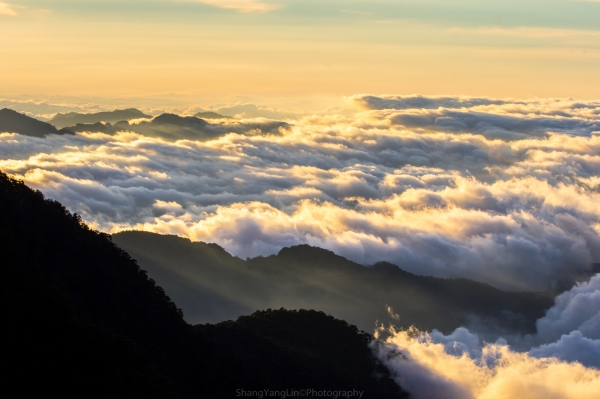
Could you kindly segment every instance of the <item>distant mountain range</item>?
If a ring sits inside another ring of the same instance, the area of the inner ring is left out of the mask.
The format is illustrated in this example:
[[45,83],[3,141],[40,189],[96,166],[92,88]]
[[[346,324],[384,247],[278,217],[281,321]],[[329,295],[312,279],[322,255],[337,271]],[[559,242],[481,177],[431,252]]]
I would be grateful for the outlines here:
[[[413,275],[390,263],[379,263],[369,267],[357,264],[326,250],[306,245],[285,248],[276,255],[243,260],[233,256],[217,245],[191,241],[181,237],[133,231],[113,234],[113,241],[135,258],[154,280],[158,282],[183,310],[186,320],[192,323],[216,322],[252,313],[256,309],[274,308],[303,309],[318,309],[356,325],[366,331],[372,331],[377,321],[394,324],[404,328],[414,325],[425,330],[437,329],[447,333],[469,323],[474,317],[488,324],[523,333],[535,332],[535,323],[553,303],[553,296],[539,293],[504,292],[485,284],[463,279],[445,279]],[[391,308],[398,318],[386,310]]]
[[183,117],[178,115],[166,113],[160,115],[149,121],[144,121],[137,124],[130,124],[126,122],[119,122],[113,126],[118,130],[127,130],[136,132],[145,136],[160,138],[170,141],[174,141],[184,139],[190,140],[205,141],[221,136],[225,132],[218,126],[214,127],[204,120],[196,117],[190,116]]
[[29,136],[38,137],[45,137],[50,134],[72,134],[72,132],[65,130],[59,131],[56,127],[51,124],[44,122],[38,120],[10,109],[5,108],[0,111],[0,133],[3,132],[16,133]]
[[[66,128],[63,128],[63,130],[67,130],[76,133],[88,132],[101,133],[112,135],[116,133],[118,129],[109,123],[99,122],[91,124],[85,124],[79,123],[73,126],[70,126]],[[129,126],[128,122],[124,120],[123,124]]]
[[150,120],[131,124],[127,121],[120,121],[114,124],[97,122],[93,124],[79,124],[65,128],[74,132],[96,132],[108,134],[114,134],[120,131],[132,131],[148,137],[160,138],[164,140],[173,141],[184,139],[190,140],[203,141],[209,140],[218,137],[224,133],[222,128],[214,128],[207,122],[202,119],[194,117],[183,117],[173,114],[162,114]]
[[87,114],[74,112],[66,113],[59,113],[48,122],[58,128],[62,128],[72,126],[79,124],[93,124],[101,122],[112,123],[134,119],[145,118],[152,118],[152,116],[148,115],[137,109],[133,108],[118,110],[104,112],[92,113]]
[[[290,127],[286,122],[274,121],[251,121],[240,123],[235,121],[223,124],[218,123],[212,124],[196,116],[182,116],[166,113],[160,115],[153,118],[136,109],[120,110],[90,114],[71,113],[59,114],[48,123],[43,122],[9,109],[2,109],[0,113],[0,132],[8,132],[37,137],[45,137],[49,134],[71,134],[83,132],[102,133],[111,135],[121,131],[131,131],[149,137],[158,138],[169,141],[183,140],[206,141],[231,133],[245,134],[258,132],[275,134],[279,134],[279,129]],[[205,112],[205,117],[215,119],[234,119],[211,112]],[[137,119],[139,118],[151,118],[134,123],[130,123],[127,119]]]
[[206,112],[199,112],[194,115],[195,117],[205,119],[233,119],[233,118],[229,116],[225,116],[214,112],[208,111],[204,111]]
[[[0,172],[0,298],[2,354],[2,396],[9,398],[38,398],[51,394],[63,398],[240,398],[239,391],[290,390],[308,389],[335,391],[355,390],[364,392],[364,398],[406,398],[407,394],[392,380],[389,371],[375,359],[368,345],[373,337],[344,322],[315,310],[263,310],[238,319],[214,325],[190,325],[183,321],[181,310],[128,254],[113,243],[108,235],[92,230],[75,214],[71,214],[58,202],[44,199],[42,194]],[[299,397],[316,397],[310,393]]]

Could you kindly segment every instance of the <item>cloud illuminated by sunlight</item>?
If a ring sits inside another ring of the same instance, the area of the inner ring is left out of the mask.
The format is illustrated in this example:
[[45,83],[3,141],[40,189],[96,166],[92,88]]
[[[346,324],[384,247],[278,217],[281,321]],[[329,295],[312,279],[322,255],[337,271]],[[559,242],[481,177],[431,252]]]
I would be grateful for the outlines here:
[[[0,169],[19,178],[82,215],[94,227],[107,232],[135,229],[180,235],[196,240],[215,242],[239,257],[267,256],[291,245],[308,244],[325,248],[362,264],[389,261],[410,272],[445,277],[466,277],[511,290],[563,290],[600,260],[600,211],[597,206],[600,201],[600,102],[565,99],[510,100],[481,97],[402,95],[356,95],[346,100],[362,111],[353,116],[333,115],[290,119],[286,124],[262,118],[213,120],[202,128],[213,133],[214,140],[195,140],[193,135],[177,141],[166,141],[142,132],[94,133],[40,138],[0,133]],[[222,108],[233,114],[252,114],[257,110],[244,103]],[[47,106],[32,104],[31,112],[46,112]]]
[[14,9],[12,5],[5,3],[1,3],[0,1],[0,15],[15,16],[17,16],[17,12]]
[[577,362],[572,363],[561,361],[555,358],[535,358],[526,353],[512,352],[508,346],[501,343],[484,345],[479,358],[474,359],[455,342],[450,342],[450,346],[434,342],[429,334],[412,335],[410,331],[393,332],[385,344],[374,348],[380,360],[387,364],[401,386],[409,391],[414,399],[429,399],[438,398],[457,399],[536,398],[579,399],[597,397],[600,380],[600,370],[588,368]]
[[272,10],[277,8],[276,6],[258,1],[254,0],[192,0],[194,1],[218,7],[222,8],[231,9],[241,12],[245,13],[260,12],[264,12]]

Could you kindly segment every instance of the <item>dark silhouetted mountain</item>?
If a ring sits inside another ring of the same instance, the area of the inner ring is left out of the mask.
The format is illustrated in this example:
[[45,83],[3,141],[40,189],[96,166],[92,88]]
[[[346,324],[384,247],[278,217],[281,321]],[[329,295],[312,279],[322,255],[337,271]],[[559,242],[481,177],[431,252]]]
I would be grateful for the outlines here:
[[[404,393],[398,393],[398,386],[387,377],[388,371],[374,360],[368,345],[372,337],[343,321],[335,319],[322,312],[311,310],[290,311],[269,309],[241,317],[235,322],[225,322],[214,325],[198,325],[194,327],[212,344],[220,348],[217,355],[229,358],[228,363],[216,359],[211,362],[217,366],[210,374],[216,385],[226,387],[239,387],[245,390],[260,390],[267,386],[274,386],[273,390],[286,389],[300,390],[308,388],[334,390],[352,390],[365,391],[364,398],[409,397]],[[306,397],[316,398],[320,396],[310,394]],[[223,369],[223,364],[229,368]],[[273,366],[283,367],[278,369]]]
[[218,126],[214,127],[203,120],[195,117],[183,117],[173,114],[162,114],[151,120],[131,124],[125,120],[120,120],[113,124],[105,122],[99,122],[91,124],[85,124],[81,123],[64,128],[74,132],[98,132],[108,134],[114,134],[119,131],[132,131],[146,136],[159,138],[170,141],[174,141],[182,139],[204,141],[212,139],[224,134],[224,130]]
[[76,133],[84,132],[101,133],[112,135],[119,130],[109,123],[98,122],[93,124],[85,124],[79,123],[73,126],[70,126],[60,130],[67,130]]
[[364,390],[366,398],[399,398],[407,396],[392,382],[386,369],[376,362],[367,345],[371,337],[344,322],[315,311],[266,310],[231,322],[193,327],[184,322],[181,312],[165,293],[128,254],[114,244],[108,235],[92,230],[75,214],[71,214],[58,202],[45,199],[41,192],[33,190],[0,172],[0,307],[4,326],[0,331],[3,346],[2,361],[7,370],[2,373],[2,396],[13,398],[44,397],[49,392],[67,398],[234,398],[238,389],[295,389]]
[[[256,309],[283,307],[289,309],[318,309],[356,325],[366,331],[372,331],[376,321],[390,323],[404,328],[414,325],[423,330],[437,329],[447,333],[476,319],[511,330],[528,333],[535,331],[535,322],[553,303],[553,296],[545,294],[504,292],[485,284],[463,279],[445,279],[413,275],[390,263],[381,263],[368,267],[350,261],[327,250],[303,245],[283,249],[276,255],[245,260],[232,256],[216,244],[207,244],[173,236],[131,231],[113,235],[113,241],[133,256],[182,308],[189,323],[216,322],[251,313]],[[389,305],[400,318],[396,321],[386,309]]]
[[189,128],[198,129],[203,128],[209,124],[202,119],[197,118],[192,116],[188,116],[184,117],[174,114],[165,113],[158,116],[151,121],[157,125],[165,125],[176,126],[184,128]]
[[42,138],[50,134],[72,134],[72,132],[65,130],[58,131],[53,125],[38,120],[10,109],[5,108],[0,111],[0,132],[18,133],[18,134]]
[[280,128],[287,128],[291,125],[285,122],[265,120],[237,122],[222,124],[217,123],[211,124],[202,119],[195,117],[183,117],[173,114],[162,114],[149,121],[143,121],[139,123],[130,123],[126,121],[120,121],[113,124],[107,123],[79,124],[62,129],[71,132],[98,132],[108,134],[114,134],[119,131],[131,131],[145,136],[158,138],[169,141],[185,140],[206,141],[217,138],[229,133],[248,134],[258,134],[263,133],[278,134]]
[[137,124],[130,124],[126,122],[120,122],[114,125],[118,130],[130,130],[151,137],[156,137],[171,141],[183,139],[199,141],[205,141],[217,138],[228,133],[234,133],[245,134],[251,132],[258,131],[264,133],[278,133],[280,128],[286,128],[290,126],[287,122],[264,120],[266,121],[252,121],[243,123],[211,124],[202,119],[191,116],[184,117],[173,114],[166,113],[156,117],[151,121],[143,121]]
[[149,121],[145,121],[135,124],[130,124],[125,121],[118,122],[113,126],[118,130],[126,130],[135,132],[146,136],[159,138],[170,141],[185,140],[205,141],[216,138],[226,133],[220,126],[214,126],[201,119],[191,116],[183,117],[173,114],[164,113]]
[[214,112],[208,111],[204,111],[206,112],[199,112],[194,115],[195,117],[205,119],[233,119],[233,118],[229,116],[225,116]]
[[65,113],[59,113],[51,120],[49,122],[58,128],[73,126],[79,124],[94,124],[100,122],[114,123],[119,121],[143,118],[151,118],[152,116],[144,114],[143,112],[133,108],[118,110],[85,114],[87,113],[79,113],[75,112]]
[[9,398],[26,398],[45,397],[49,391],[60,397],[82,397],[82,393],[93,392],[90,397],[152,397],[157,398],[173,396],[172,383],[158,371],[155,363],[128,338],[117,335],[99,324],[77,317],[65,291],[45,281],[34,268],[26,267],[16,249],[15,238],[2,217],[0,221],[0,251],[2,258],[0,270],[0,307],[4,327],[1,333],[3,348],[2,396]]

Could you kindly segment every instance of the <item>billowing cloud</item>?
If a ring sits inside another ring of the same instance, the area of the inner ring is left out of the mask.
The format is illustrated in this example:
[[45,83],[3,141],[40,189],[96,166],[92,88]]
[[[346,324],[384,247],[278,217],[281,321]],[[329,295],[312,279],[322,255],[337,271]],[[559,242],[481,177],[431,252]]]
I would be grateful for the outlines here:
[[600,340],[587,338],[579,331],[572,331],[571,333],[563,335],[557,342],[542,345],[529,351],[531,355],[538,358],[557,358],[569,362],[577,362],[600,369]]
[[455,399],[497,399],[524,397],[532,399],[543,399],[547,398],[566,399],[595,398],[600,387],[600,370],[588,368],[579,363],[572,363],[552,358],[538,358],[525,353],[511,351],[507,345],[500,343],[485,345],[481,350],[481,355],[473,359],[466,351],[460,354],[453,353],[456,348],[443,342],[437,342],[428,334],[421,334],[414,336],[408,332],[397,332],[383,344],[375,345],[374,349],[380,360],[386,363],[395,376],[396,381],[411,394],[414,399],[450,398]]
[[364,95],[355,95],[346,98],[347,102],[362,110],[403,110],[410,109],[417,110],[454,109],[452,110],[469,109],[475,112],[489,112],[493,114],[500,114],[541,115],[571,117],[579,116],[584,117],[593,117],[599,114],[600,101],[578,101],[573,99],[551,98],[529,100],[501,99],[494,99],[482,97],[471,97],[404,95],[386,95],[382,96]]
[[[561,294],[557,297],[555,306],[547,312],[546,316],[537,322],[537,329],[540,336],[545,342],[550,342],[566,335],[574,331],[578,331],[582,337],[598,340],[598,345],[600,345],[600,275],[596,275],[588,282],[578,284],[570,290]],[[598,367],[600,367],[600,357],[598,357]],[[600,347],[596,346],[597,354]]]
[[[577,284],[557,297],[554,305],[537,323],[537,334],[521,337],[495,337],[495,342],[487,343],[477,334],[464,327],[459,328],[447,336],[435,330],[429,333],[414,330],[398,331],[391,328],[387,340],[373,342],[372,347],[376,354],[396,376],[396,380],[417,399],[441,397],[466,398],[496,398],[513,397],[542,398],[593,398],[600,386],[600,329],[598,325],[600,318],[600,273],[588,281]],[[517,340],[530,345],[519,351],[513,350],[508,342]],[[382,325],[378,333],[386,332]]]
[[[363,110],[378,110],[391,109],[395,110],[412,109],[421,109],[454,108],[471,108],[475,106],[492,105],[502,105],[506,101],[483,98],[462,97],[446,96],[424,96],[420,95],[402,96],[394,95],[384,96],[362,95],[349,96],[347,100]],[[525,104],[523,101],[519,104]]]
[[[355,100],[379,106],[365,106],[354,116],[335,115],[303,117],[283,123],[259,118],[211,121],[211,135],[201,141],[174,126],[169,139],[141,129],[147,121],[113,135],[86,132],[67,137],[51,136],[44,139],[8,134],[0,135],[0,168],[19,177],[77,212],[96,228],[110,232],[133,228],[180,235],[196,240],[215,242],[241,257],[273,254],[287,246],[304,243],[324,247],[365,265],[386,260],[416,274],[472,278],[504,289],[561,291],[570,287],[577,279],[590,274],[593,262],[600,262],[600,174],[600,103],[569,100],[505,100],[453,97],[354,96]],[[421,125],[408,122],[415,115],[430,121]],[[232,108],[232,114],[253,108]]]
[[540,137],[552,133],[566,133],[572,135],[589,135],[600,130],[600,122],[597,115],[600,104],[594,102],[583,104],[579,102],[563,100],[542,100],[532,101],[498,100],[482,98],[460,97],[387,96],[381,97],[361,95],[348,98],[349,102],[361,109],[366,110],[377,120],[385,120],[394,125],[400,125],[414,129],[424,129],[447,132],[480,134],[490,139],[513,140],[525,139],[532,136]]

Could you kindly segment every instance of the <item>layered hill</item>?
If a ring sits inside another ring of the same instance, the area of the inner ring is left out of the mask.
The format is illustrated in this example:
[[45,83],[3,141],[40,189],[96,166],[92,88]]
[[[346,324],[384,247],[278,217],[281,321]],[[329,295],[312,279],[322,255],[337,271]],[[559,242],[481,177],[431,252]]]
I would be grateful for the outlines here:
[[38,120],[10,109],[6,108],[0,110],[0,133],[4,132],[13,133],[35,137],[45,137],[50,134],[72,134],[72,132],[65,130],[59,130],[51,124],[44,122]]
[[486,325],[523,333],[535,332],[535,322],[553,303],[553,296],[541,293],[504,292],[488,285],[464,279],[445,279],[415,275],[404,271],[396,265],[380,263],[367,267],[353,262],[326,250],[305,245],[285,248],[276,255],[243,260],[233,256],[217,245],[195,242],[175,236],[161,235],[145,232],[130,231],[113,235],[113,241],[133,256],[182,308],[187,320],[193,323],[216,322],[251,313],[256,309],[284,307],[290,309],[318,309],[356,325],[366,331],[372,331],[377,322],[392,323],[400,327],[416,326],[425,330],[436,329],[448,333],[458,327],[484,321]]
[[[153,118],[135,109],[121,110],[91,114],[72,113],[64,114],[59,114],[50,122],[55,123],[57,127],[52,124],[43,122],[9,109],[1,109],[0,114],[0,133],[7,132],[42,138],[50,134],[71,134],[84,132],[110,134],[111,135],[121,131],[134,132],[149,137],[157,138],[168,141],[186,140],[201,141],[206,141],[218,138],[229,133],[248,134],[279,134],[280,128],[287,129],[290,125],[285,122],[269,120],[245,121],[241,122],[213,113],[208,112],[206,118],[213,119],[233,120],[230,122],[210,123],[203,119],[193,116],[182,116],[166,113]],[[131,122],[126,119],[148,118],[146,120]]]
[[128,109],[91,113],[79,113],[75,112],[63,113],[58,113],[48,122],[58,128],[62,128],[79,124],[93,124],[101,122],[112,123],[134,119],[145,118],[151,118],[152,116],[148,115],[137,109],[133,108]]
[[114,123],[106,122],[84,123],[79,123],[66,127],[65,129],[76,133],[83,132],[114,134],[120,131],[130,131],[138,133],[148,137],[160,138],[169,141],[174,141],[184,139],[188,140],[205,141],[218,137],[225,132],[219,127],[214,127],[204,120],[194,117],[183,117],[173,114],[162,114],[152,119],[135,123],[131,123],[126,120],[120,120]]
[[194,115],[195,117],[205,119],[234,119],[230,116],[226,116],[213,112],[209,111],[205,111],[203,112],[199,112]]
[[[104,122],[99,122],[92,124],[84,124],[80,123],[64,129],[73,132],[96,132],[108,134],[114,134],[120,131],[131,131],[149,137],[157,138],[168,141],[186,140],[201,141],[212,140],[229,133],[248,134],[265,133],[278,134],[280,128],[288,128],[289,124],[284,122],[267,120],[224,123],[211,123],[194,116],[182,116],[165,113],[152,119],[133,123],[126,121],[120,121],[113,124]],[[224,118],[209,117],[213,119],[232,119],[223,117]]]
[[126,122],[120,122],[114,126],[119,130],[129,130],[150,137],[162,138],[163,140],[174,141],[184,139],[190,140],[205,141],[215,138],[223,134],[222,130],[218,128],[213,128],[209,123],[202,119],[191,116],[184,117],[174,114],[166,113],[160,115],[149,121],[144,121],[137,124],[129,124]]
[[72,398],[230,398],[238,396],[238,390],[298,390],[308,388],[326,390],[362,390],[367,398],[401,398],[407,396],[390,378],[388,371],[375,360],[368,346],[372,337],[345,322],[314,310],[265,310],[226,323],[192,326],[184,321],[181,310],[130,256],[111,241],[110,236],[91,229],[57,202],[0,173],[0,306],[3,316],[2,342],[7,343],[3,350],[3,364],[9,368],[2,376],[2,392],[6,397],[17,398],[42,397],[51,392],[56,396]]

